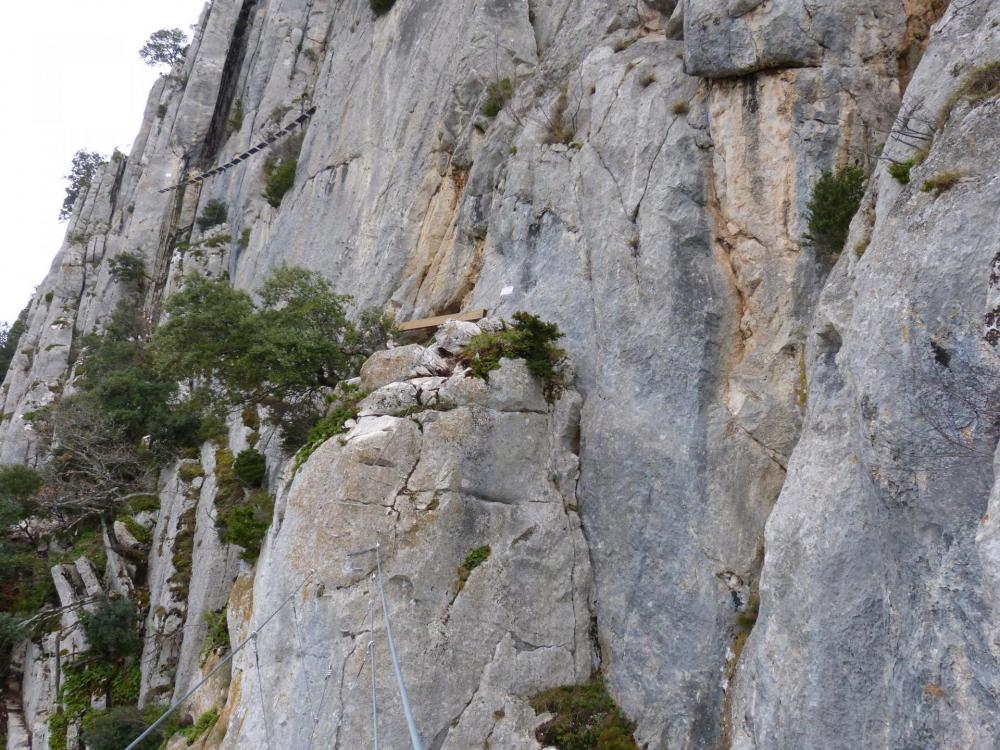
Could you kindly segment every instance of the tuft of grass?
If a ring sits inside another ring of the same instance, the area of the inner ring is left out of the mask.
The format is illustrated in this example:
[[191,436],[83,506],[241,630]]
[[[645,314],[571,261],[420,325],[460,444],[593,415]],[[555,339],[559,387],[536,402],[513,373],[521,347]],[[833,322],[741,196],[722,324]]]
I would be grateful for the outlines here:
[[955,106],[963,99],[967,99],[973,105],[1000,95],[1000,61],[995,61],[974,69],[968,73],[959,87],[946,102],[937,121],[937,126],[941,127],[947,122]]
[[807,207],[808,232],[804,239],[814,250],[819,261],[832,264],[842,251],[847,239],[850,223],[860,204],[864,193],[864,173],[858,166],[844,166],[833,172],[824,172],[817,182]]
[[244,106],[242,98],[237,98],[227,122],[226,133],[226,138],[241,130],[244,120]]
[[169,589],[174,598],[179,601],[186,601],[189,591],[190,582],[193,570],[193,556],[196,519],[196,505],[192,506],[182,513],[178,520],[178,530],[175,537],[172,555],[172,563],[175,571],[168,580]]
[[491,553],[491,549],[489,545],[484,545],[471,550],[467,555],[458,569],[458,580],[456,588],[456,594],[462,590],[472,571],[484,563],[489,557]]
[[904,185],[909,183],[911,170],[915,166],[915,162],[913,158],[898,162],[892,162],[887,169],[891,176],[899,182]]
[[560,88],[560,92],[557,98],[551,114],[546,116],[546,131],[542,142],[549,145],[559,143],[568,145],[574,140],[576,129],[574,118],[569,115],[569,94],[568,85],[564,84]]
[[647,71],[641,75],[638,82],[642,88],[646,88],[653,84],[657,79],[655,72],[651,71]]
[[975,69],[966,77],[962,90],[962,95],[967,98],[974,104],[1000,95],[1000,61],[995,61]]
[[181,735],[187,740],[187,746],[193,745],[195,741],[212,728],[217,722],[219,717],[217,709],[213,708],[208,711],[200,715],[196,722],[189,726],[185,727],[180,730]]
[[559,687],[544,691],[530,698],[530,703],[536,712],[546,712],[554,714],[553,718],[541,725],[536,731],[536,738],[543,746],[552,746],[560,750],[639,750],[634,738],[635,724],[624,715],[608,693],[603,678],[597,674],[585,684]]
[[543,382],[546,398],[551,402],[555,400],[566,385],[564,371],[566,353],[553,343],[563,336],[556,323],[548,323],[535,316],[521,310],[513,315],[513,323],[505,323],[501,331],[481,333],[472,338],[462,351],[461,358],[471,370],[471,375],[488,381],[490,372],[500,367],[501,358],[524,359],[529,370]]
[[689,113],[689,102],[682,100],[676,100],[671,106],[671,112],[675,115],[683,115]]
[[922,192],[934,192],[936,196],[952,188],[961,180],[963,173],[957,170],[950,170],[941,172],[924,181],[921,188]]
[[514,92],[514,88],[513,83],[508,76],[503,79],[489,83],[487,87],[487,97],[483,104],[481,111],[485,116],[492,118],[497,116],[512,96]]
[[630,37],[626,36],[618,39],[614,42],[613,47],[614,52],[618,53],[627,49],[636,41],[636,37]]

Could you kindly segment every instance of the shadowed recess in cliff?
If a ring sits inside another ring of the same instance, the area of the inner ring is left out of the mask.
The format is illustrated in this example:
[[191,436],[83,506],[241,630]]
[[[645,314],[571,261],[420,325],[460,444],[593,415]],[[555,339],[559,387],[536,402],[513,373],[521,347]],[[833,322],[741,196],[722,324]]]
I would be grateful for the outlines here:
[[200,155],[200,162],[207,163],[212,162],[225,140],[230,110],[235,97],[236,87],[246,52],[248,39],[251,26],[250,17],[257,5],[258,0],[244,0],[237,19],[223,69],[218,96],[210,125]]

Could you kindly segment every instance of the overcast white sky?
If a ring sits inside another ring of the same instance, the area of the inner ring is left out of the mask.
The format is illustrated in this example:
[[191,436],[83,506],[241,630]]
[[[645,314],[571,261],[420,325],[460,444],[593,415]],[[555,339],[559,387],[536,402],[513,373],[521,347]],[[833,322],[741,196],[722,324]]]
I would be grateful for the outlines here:
[[127,153],[139,128],[148,92],[159,73],[142,62],[136,53],[153,30],[179,27],[191,36],[190,26],[196,23],[206,0],[50,0],[44,3],[5,3],[0,41],[0,101],[4,115],[0,119],[0,319],[11,323],[44,277],[60,245],[66,225],[57,221],[72,156],[80,148],[110,154],[114,146]]

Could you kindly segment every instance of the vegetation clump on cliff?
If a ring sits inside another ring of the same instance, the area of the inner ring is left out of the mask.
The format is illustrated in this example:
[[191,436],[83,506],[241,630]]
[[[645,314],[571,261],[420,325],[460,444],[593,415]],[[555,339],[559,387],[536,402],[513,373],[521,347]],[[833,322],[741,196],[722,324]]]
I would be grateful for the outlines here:
[[566,384],[564,368],[567,353],[553,343],[564,336],[555,323],[548,323],[527,312],[520,311],[513,314],[513,323],[505,323],[501,331],[481,333],[472,338],[462,351],[462,358],[469,368],[473,376],[488,380],[490,372],[500,367],[500,358],[524,359],[529,370],[543,382],[547,399],[551,401],[556,399]]
[[530,699],[534,711],[554,714],[553,718],[547,721],[536,730],[536,739],[545,746],[553,746],[559,750],[639,750],[633,738],[635,726],[621,711],[608,693],[603,678],[597,675],[585,684],[564,686],[541,692]]
[[828,171],[822,174],[816,184],[807,207],[807,220],[808,230],[804,241],[813,248],[819,261],[830,264],[836,260],[846,243],[851,221],[857,211],[864,193],[864,172],[857,166],[843,166],[832,172]]

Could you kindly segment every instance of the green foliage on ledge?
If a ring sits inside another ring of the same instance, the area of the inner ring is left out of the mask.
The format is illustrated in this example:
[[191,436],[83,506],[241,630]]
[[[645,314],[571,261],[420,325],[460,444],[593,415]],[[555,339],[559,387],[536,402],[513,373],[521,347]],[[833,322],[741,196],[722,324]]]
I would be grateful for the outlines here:
[[632,736],[636,726],[620,710],[608,693],[602,677],[597,675],[585,684],[565,686],[541,692],[529,700],[536,712],[546,712],[554,714],[553,718],[541,725],[536,731],[536,739],[546,746],[553,746],[559,750],[639,750]]
[[463,349],[462,357],[474,376],[488,381],[490,372],[499,368],[501,358],[524,359],[529,370],[544,383],[546,398],[551,402],[557,398],[566,384],[564,369],[566,352],[553,343],[564,335],[555,323],[548,323],[526,312],[520,311],[513,314],[513,323],[505,323],[502,330],[495,332],[484,332],[474,337]]

